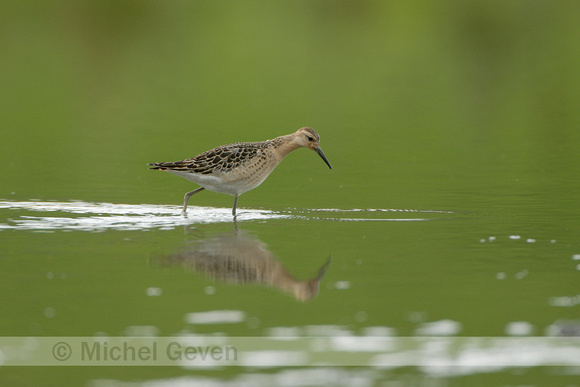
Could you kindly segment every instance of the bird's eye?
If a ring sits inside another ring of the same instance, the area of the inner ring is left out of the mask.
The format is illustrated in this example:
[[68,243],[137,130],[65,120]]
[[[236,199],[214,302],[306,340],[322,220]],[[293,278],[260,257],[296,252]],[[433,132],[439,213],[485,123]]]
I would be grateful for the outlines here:
[[314,140],[313,137],[309,136],[307,136],[307,137],[309,141],[313,141]]

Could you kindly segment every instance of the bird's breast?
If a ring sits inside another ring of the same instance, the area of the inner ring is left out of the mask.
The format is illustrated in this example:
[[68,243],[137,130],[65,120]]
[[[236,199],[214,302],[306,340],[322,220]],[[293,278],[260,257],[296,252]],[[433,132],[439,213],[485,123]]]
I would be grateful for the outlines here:
[[253,159],[241,164],[240,166],[229,171],[223,171],[222,177],[226,185],[235,190],[238,195],[257,187],[265,180],[278,164],[276,160],[265,157],[257,157],[255,160]]

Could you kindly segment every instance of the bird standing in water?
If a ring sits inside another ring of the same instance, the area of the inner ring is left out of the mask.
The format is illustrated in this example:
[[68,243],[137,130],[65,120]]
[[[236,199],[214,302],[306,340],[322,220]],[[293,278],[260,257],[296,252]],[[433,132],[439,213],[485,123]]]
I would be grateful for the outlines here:
[[234,196],[232,215],[236,217],[236,211],[238,196],[260,185],[282,160],[291,152],[302,147],[314,150],[332,170],[332,167],[323,152],[319,145],[319,134],[311,128],[305,126],[294,133],[261,142],[244,142],[221,146],[207,151],[189,159],[173,162],[162,162],[149,164],[153,169],[167,171],[199,184],[201,187],[185,194],[182,212],[185,216],[189,198],[194,194],[206,189],[215,192],[230,194]]

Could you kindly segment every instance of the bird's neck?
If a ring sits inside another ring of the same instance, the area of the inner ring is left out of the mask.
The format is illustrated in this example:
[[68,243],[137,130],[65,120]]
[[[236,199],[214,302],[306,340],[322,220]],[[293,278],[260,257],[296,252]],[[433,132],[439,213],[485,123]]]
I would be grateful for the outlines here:
[[291,152],[299,148],[301,146],[294,142],[294,134],[289,135],[281,136],[271,140],[273,143],[277,153],[281,160],[282,159]]

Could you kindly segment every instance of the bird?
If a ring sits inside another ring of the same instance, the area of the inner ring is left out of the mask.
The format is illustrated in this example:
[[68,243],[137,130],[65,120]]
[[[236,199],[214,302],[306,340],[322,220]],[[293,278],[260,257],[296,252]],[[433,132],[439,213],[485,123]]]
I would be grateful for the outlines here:
[[188,203],[191,196],[206,189],[215,192],[228,194],[234,196],[232,215],[236,218],[236,208],[239,195],[257,187],[262,183],[282,160],[291,152],[302,147],[315,151],[332,170],[332,167],[319,145],[320,137],[316,131],[309,127],[304,127],[291,134],[260,142],[241,142],[220,146],[202,153],[194,157],[179,161],[150,163],[150,169],[166,171],[196,183],[202,187],[186,193],[184,199],[182,214],[186,216]]

